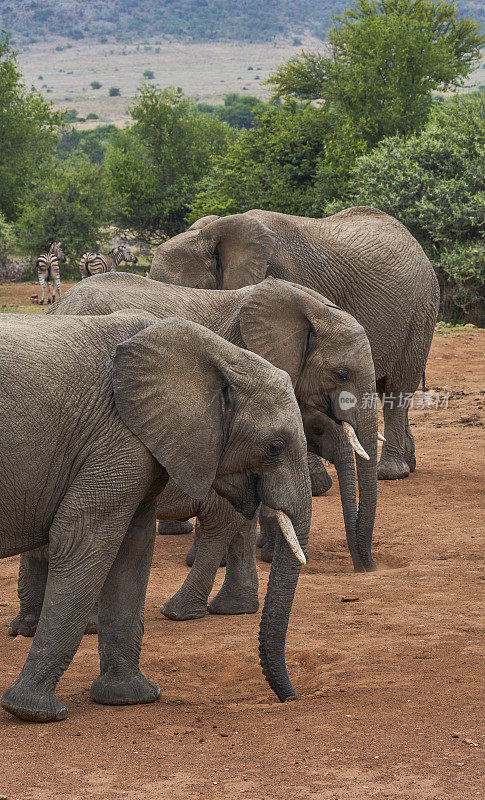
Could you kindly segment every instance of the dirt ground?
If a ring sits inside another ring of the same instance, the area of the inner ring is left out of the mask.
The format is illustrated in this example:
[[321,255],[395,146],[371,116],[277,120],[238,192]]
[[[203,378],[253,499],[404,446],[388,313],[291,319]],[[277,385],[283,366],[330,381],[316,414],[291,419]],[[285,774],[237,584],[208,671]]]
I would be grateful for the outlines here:
[[[484,377],[485,332],[471,329],[455,337],[435,336],[427,372],[428,386],[450,394],[449,409],[412,410],[418,462],[416,472],[406,481],[380,482],[374,549],[379,571],[371,575],[354,575],[347,552],[336,483],[328,495],[315,500],[308,564],[301,575],[288,632],[287,659],[290,676],[301,698],[293,703],[279,704],[262,677],[257,654],[259,614],[239,617],[208,616],[197,621],[173,622],[161,617],[158,606],[176,590],[186,575],[184,556],[190,537],[158,537],[148,596],[142,666],[146,674],[162,686],[162,698],[152,706],[106,707],[93,704],[87,693],[98,669],[96,636],[85,637],[57,692],[70,707],[67,721],[48,725],[28,724],[0,711],[0,796],[13,800],[196,800],[469,800],[481,797],[483,765],[483,666],[480,662],[483,627],[483,538],[480,534],[480,492],[483,487]],[[6,624],[17,613],[16,580],[18,558],[5,559],[0,572],[0,692],[4,691],[19,673],[31,640],[7,637]],[[259,563],[260,595],[263,599],[270,566]],[[224,577],[220,569],[216,589]]]

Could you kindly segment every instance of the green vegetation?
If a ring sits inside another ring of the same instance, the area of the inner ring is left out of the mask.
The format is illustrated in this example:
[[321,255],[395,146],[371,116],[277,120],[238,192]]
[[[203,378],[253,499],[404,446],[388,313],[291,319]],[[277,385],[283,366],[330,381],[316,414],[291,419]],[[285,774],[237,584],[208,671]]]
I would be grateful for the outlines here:
[[77,154],[67,158],[62,162],[58,162],[48,175],[42,175],[35,181],[23,203],[16,224],[18,244],[23,252],[34,254],[42,253],[49,243],[56,239],[62,241],[64,251],[68,259],[68,265],[63,270],[64,276],[77,273],[77,261],[80,255],[87,250],[94,248],[101,238],[101,231],[107,222],[106,213],[107,205],[102,166],[91,164],[86,157]]
[[[121,130],[105,125],[86,132],[72,126],[80,121],[76,109],[58,114],[39,92],[25,88],[6,35],[0,40],[0,264],[13,251],[33,258],[55,238],[62,240],[75,276],[78,258],[87,248],[98,247],[109,226],[157,242],[182,230],[201,215],[238,213],[256,207],[319,218],[350,205],[376,205],[402,221],[423,245],[438,275],[442,293],[442,315],[454,322],[467,319],[481,323],[484,317],[485,249],[483,242],[485,91],[445,99],[434,92],[461,85],[470,71],[481,40],[475,23],[457,18],[455,6],[446,0],[358,0],[336,20],[330,34],[335,60],[307,52],[280,67],[270,81],[276,96],[267,103],[249,95],[227,94],[222,106],[192,103],[180,89],[157,89],[150,70],[130,108],[131,124]],[[112,86],[108,93],[115,97],[119,90]]]
[[92,81],[90,84],[91,89],[96,90],[100,89],[102,86],[102,84],[98,81],[94,80],[96,81]]
[[434,90],[444,91],[461,86],[480,55],[480,47],[485,41],[472,19],[457,19],[457,7],[454,2],[421,0],[356,0],[352,6],[336,19],[328,34],[331,57],[316,53],[305,53],[284,63],[268,81],[278,96],[323,101],[342,120],[346,120],[370,145],[374,145],[384,137],[398,133],[407,136],[422,128],[429,114]]
[[414,234],[426,251],[436,270],[441,288],[443,312],[454,320],[468,318],[474,321],[484,321],[485,259],[484,227],[485,187],[484,171],[485,157],[485,91],[435,105],[430,119],[424,131],[407,139],[397,136],[385,139],[370,153],[358,159],[349,181],[345,202],[340,201],[332,207],[327,207],[327,213],[349,205],[374,205],[395,216]]
[[119,96],[120,96],[121,92],[120,88],[118,87],[110,87],[108,93],[110,97]]
[[16,53],[11,49],[8,37],[5,33],[0,33],[0,209],[7,221],[12,221],[16,216],[20,203],[29,191],[34,178],[41,171],[57,144],[57,129],[62,121],[62,113],[54,111],[50,103],[37,91],[28,91],[22,80],[16,61]]
[[209,171],[213,159],[224,152],[231,137],[231,129],[217,119],[197,111],[196,107],[177,89],[159,91],[151,85],[143,85],[130,111],[134,125],[112,135],[105,160],[114,223],[121,227],[148,234],[161,233],[172,235],[183,230],[188,207],[195,194],[197,182]]
[[[0,7],[0,27],[10,31],[15,41],[29,42],[40,41],[53,35],[74,39],[93,38],[101,42],[116,39],[123,41],[138,41],[157,36],[170,39],[179,38],[210,41],[229,39],[240,41],[269,41],[278,36],[292,35],[295,46],[300,42],[299,35],[307,29],[324,38],[333,13],[342,11],[346,4],[344,0],[281,0],[276,3],[269,3],[265,0],[247,0],[243,3],[235,3],[230,0],[205,0],[201,3],[190,0],[96,0],[72,0],[68,3],[58,0],[43,2],[36,0],[5,0]],[[485,20],[484,5],[478,0],[464,0],[460,5],[460,13],[471,15],[481,23]]]

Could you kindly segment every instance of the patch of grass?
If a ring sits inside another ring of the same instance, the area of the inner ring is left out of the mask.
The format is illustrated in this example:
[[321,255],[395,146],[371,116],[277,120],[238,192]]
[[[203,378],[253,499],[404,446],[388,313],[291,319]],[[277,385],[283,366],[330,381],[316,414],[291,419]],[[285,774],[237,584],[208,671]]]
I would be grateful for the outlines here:
[[435,327],[435,334],[446,337],[457,337],[463,335],[469,335],[477,330],[476,326],[469,323],[467,324],[464,323],[454,324],[442,321],[439,321]]
[[32,314],[40,314],[44,312],[45,308],[41,306],[34,304],[29,305],[13,306],[0,306],[0,313],[9,313]]

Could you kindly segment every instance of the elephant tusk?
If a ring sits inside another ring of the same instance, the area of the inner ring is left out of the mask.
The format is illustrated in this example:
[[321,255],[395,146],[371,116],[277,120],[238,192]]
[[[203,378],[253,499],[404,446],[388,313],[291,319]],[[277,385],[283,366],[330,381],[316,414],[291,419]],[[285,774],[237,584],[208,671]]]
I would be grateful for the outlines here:
[[347,438],[350,444],[356,453],[366,460],[370,460],[369,456],[361,445],[353,428],[348,422],[342,422],[342,427]]
[[292,523],[289,517],[281,510],[275,510],[275,514],[283,535],[292,551],[298,560],[304,565],[306,564],[306,559],[297,537]]
[[383,441],[381,442],[386,442],[386,438],[379,432],[378,431],[377,436],[378,440]]

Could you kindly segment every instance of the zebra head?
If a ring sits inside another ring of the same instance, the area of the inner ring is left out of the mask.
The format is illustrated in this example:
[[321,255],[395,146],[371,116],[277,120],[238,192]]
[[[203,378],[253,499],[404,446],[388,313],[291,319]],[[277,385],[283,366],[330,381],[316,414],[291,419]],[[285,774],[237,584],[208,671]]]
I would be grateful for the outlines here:
[[55,255],[62,264],[67,260],[62,248],[61,242],[54,241],[51,245],[49,252],[50,255]]
[[122,255],[123,260],[127,262],[137,264],[137,259],[133,252],[130,249],[123,245],[122,245],[115,249]]

